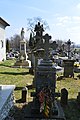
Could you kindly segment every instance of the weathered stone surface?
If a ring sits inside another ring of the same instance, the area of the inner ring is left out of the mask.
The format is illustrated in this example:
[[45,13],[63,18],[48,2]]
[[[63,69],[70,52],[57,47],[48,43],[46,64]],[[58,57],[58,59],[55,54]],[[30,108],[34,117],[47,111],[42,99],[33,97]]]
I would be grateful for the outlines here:
[[2,90],[0,90],[0,120],[3,120],[7,117],[10,110],[14,105],[14,98],[13,91],[15,87],[15,85],[2,85]]

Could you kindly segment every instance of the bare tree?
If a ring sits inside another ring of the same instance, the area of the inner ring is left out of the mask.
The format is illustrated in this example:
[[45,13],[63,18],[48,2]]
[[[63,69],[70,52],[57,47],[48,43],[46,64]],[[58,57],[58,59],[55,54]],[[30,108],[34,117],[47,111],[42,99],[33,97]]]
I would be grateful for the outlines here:
[[20,46],[20,39],[21,41],[20,35],[16,34],[14,36],[10,38],[10,48],[13,50],[19,50]]
[[29,31],[30,30],[33,34],[34,36],[34,32],[35,24],[37,24],[39,22],[44,25],[44,30],[49,29],[49,26],[47,22],[40,17],[36,17],[32,18],[28,18],[27,21],[27,30]]

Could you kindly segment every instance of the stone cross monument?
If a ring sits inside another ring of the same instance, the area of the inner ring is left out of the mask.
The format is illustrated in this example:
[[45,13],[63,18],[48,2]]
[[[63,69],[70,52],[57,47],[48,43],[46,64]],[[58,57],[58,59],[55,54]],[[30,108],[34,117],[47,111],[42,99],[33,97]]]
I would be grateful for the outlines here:
[[[31,96],[33,97],[33,103],[31,108],[32,108],[31,112],[33,117],[34,115],[37,118],[44,118],[44,119],[48,117],[49,118],[55,118],[56,115],[56,118],[60,118],[63,116],[60,116],[60,112],[63,112],[59,110],[59,107],[55,101],[56,100],[55,97],[58,97],[55,91],[56,85],[56,68],[54,67],[52,62],[49,57],[49,49],[50,47],[53,48],[54,42],[52,45],[50,42],[51,36],[48,35],[50,34],[47,34],[43,35],[43,30],[44,32],[43,25],[40,25],[39,21],[38,23],[35,27],[35,30],[33,30],[37,33],[36,34],[33,38],[34,38],[35,44],[35,46],[33,42],[33,49],[32,49],[34,53],[35,59],[35,70],[34,74],[33,85],[35,89],[35,92],[32,92]],[[48,105],[48,112],[49,113],[45,114],[45,107],[43,106]],[[41,61],[38,65],[37,62],[38,58],[42,57],[41,58],[43,59]],[[57,45],[55,42],[55,46],[57,47]],[[32,44],[31,45],[32,47]]]
[[45,53],[44,59],[47,60],[49,59],[49,48],[50,44],[49,41],[51,38],[52,37],[47,34],[46,33],[43,37],[43,38],[45,41],[44,47]]
[[71,50],[70,49],[71,43],[70,38],[67,42],[68,50],[68,59],[67,60],[63,60],[64,64],[64,77],[74,77],[74,64],[75,60],[71,59]]
[[[56,80],[56,70],[53,66],[52,62],[49,58],[48,55],[49,57],[49,45],[50,47],[49,41],[51,38],[52,37],[47,34],[46,33],[43,37],[44,41],[44,55],[43,59],[39,65],[37,65],[35,73],[35,78],[33,83],[35,87],[36,91],[36,95],[37,94],[42,90],[47,88],[46,87],[50,89],[52,92],[52,96],[51,94],[52,100],[53,102],[55,98],[55,94]],[[35,98],[35,102],[36,100],[35,105],[35,107],[38,101],[37,100],[39,99]],[[38,110],[41,108],[38,106],[39,107]]]
[[[51,38],[52,37],[47,34],[46,34],[42,37],[44,41],[44,45],[42,45],[44,49],[44,54],[43,59],[36,67],[35,76],[35,80],[34,78],[33,84],[35,88],[35,93],[33,93],[33,98],[34,96],[33,103],[32,112],[34,113],[36,117],[46,118],[48,117],[49,119],[51,118],[55,118],[56,115],[56,118],[63,118],[63,115],[62,117],[60,113],[61,111],[60,112],[59,107],[56,102],[56,105],[55,103],[55,96],[57,96],[56,91],[55,93],[56,83],[56,71],[55,67],[54,67],[52,62],[49,57],[49,48],[51,45],[49,42]],[[49,109],[47,115],[47,117],[46,115],[45,117],[44,106],[48,104]]]

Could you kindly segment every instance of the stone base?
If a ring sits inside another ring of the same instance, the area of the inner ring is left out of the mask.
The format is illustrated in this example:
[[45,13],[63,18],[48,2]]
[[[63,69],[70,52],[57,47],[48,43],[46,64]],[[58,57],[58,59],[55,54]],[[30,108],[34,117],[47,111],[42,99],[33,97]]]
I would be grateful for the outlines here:
[[13,67],[29,67],[29,65],[28,61],[16,61],[16,62]]
[[37,104],[35,107],[35,100],[32,104],[31,108],[31,112],[30,110],[28,114],[26,114],[25,118],[32,120],[33,119],[34,120],[38,120],[36,119],[41,120],[66,120],[64,113],[59,101],[55,101],[55,103],[54,103],[57,108],[58,112],[59,113],[54,115],[53,113],[49,118],[45,118],[45,116],[43,116],[43,114],[39,112],[39,107]]

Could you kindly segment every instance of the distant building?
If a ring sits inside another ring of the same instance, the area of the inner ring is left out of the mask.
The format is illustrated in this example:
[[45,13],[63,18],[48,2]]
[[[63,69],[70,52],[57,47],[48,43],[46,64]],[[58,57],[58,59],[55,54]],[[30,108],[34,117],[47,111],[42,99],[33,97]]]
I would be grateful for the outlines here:
[[5,60],[6,60],[6,46],[5,33],[5,28],[8,26],[10,26],[7,22],[0,17],[0,61]]

